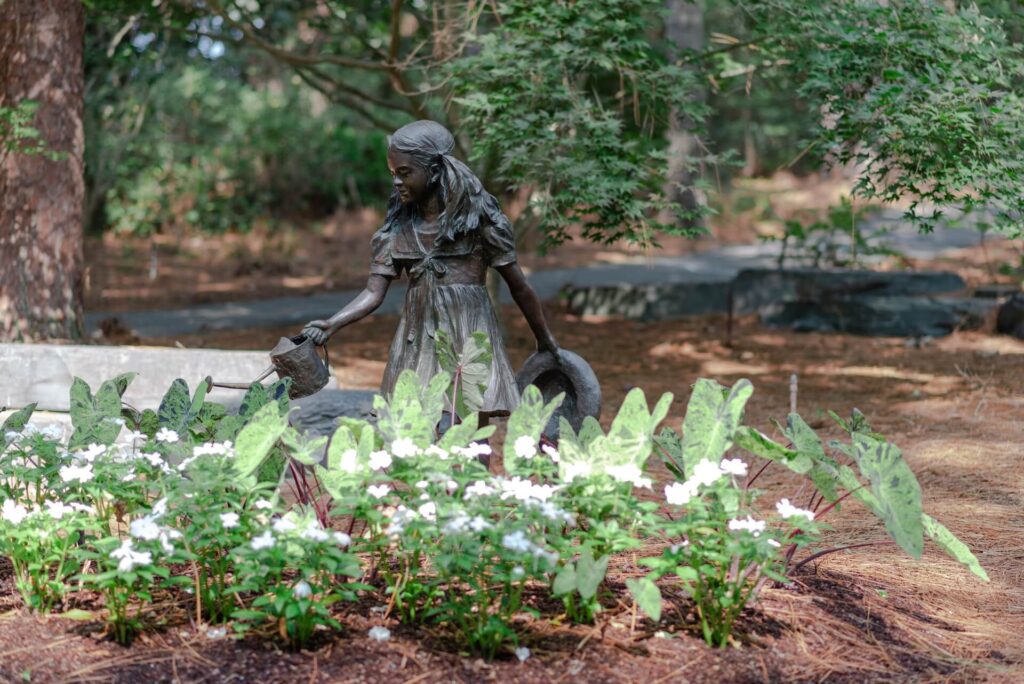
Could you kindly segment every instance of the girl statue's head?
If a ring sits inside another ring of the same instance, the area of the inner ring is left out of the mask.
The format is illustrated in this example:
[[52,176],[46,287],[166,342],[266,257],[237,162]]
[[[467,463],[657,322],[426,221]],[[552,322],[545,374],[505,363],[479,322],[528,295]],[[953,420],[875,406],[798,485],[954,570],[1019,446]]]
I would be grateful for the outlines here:
[[385,228],[392,229],[398,219],[418,210],[422,204],[435,195],[439,201],[441,213],[438,218],[439,240],[452,240],[459,234],[475,230],[479,227],[480,215],[489,196],[483,189],[481,182],[465,164],[452,156],[455,144],[454,136],[442,125],[434,121],[420,120],[399,128],[389,139],[388,164],[394,178],[392,195],[389,201]]

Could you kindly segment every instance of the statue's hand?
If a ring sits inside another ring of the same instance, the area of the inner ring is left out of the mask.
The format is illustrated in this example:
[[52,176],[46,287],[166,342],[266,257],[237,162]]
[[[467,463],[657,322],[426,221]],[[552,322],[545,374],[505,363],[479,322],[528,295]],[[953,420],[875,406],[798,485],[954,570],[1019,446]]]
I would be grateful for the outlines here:
[[553,354],[557,357],[558,353],[560,349],[558,343],[550,334],[537,340],[537,348],[538,352],[547,352]]
[[331,324],[327,321],[323,320],[314,320],[307,323],[302,330],[301,333],[311,339],[315,345],[322,346],[327,340],[333,332]]

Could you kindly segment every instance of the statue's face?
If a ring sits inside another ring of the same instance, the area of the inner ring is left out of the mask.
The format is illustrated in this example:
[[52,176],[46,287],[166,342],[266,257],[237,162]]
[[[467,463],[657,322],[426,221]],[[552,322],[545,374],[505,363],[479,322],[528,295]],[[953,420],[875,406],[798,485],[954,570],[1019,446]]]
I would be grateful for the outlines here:
[[388,166],[393,178],[393,186],[398,191],[401,202],[406,205],[413,205],[421,203],[428,196],[431,189],[431,175],[429,170],[420,165],[412,155],[395,150],[389,149],[387,156]]

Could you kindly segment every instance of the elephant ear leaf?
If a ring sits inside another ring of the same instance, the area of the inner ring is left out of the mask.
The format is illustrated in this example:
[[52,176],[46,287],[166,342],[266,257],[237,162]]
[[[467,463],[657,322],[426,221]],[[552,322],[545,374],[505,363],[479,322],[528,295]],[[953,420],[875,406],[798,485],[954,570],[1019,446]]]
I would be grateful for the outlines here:
[[754,390],[752,384],[746,379],[739,380],[728,390],[712,380],[699,379],[695,385],[688,404],[683,426],[682,451],[684,471],[690,475],[694,466],[704,458],[717,463],[732,445],[734,434],[740,425],[745,405]]
[[32,403],[16,411],[7,417],[0,428],[0,437],[3,446],[0,451],[7,447],[10,441],[7,437],[8,433],[19,432],[26,426],[37,405],[36,403]]
[[854,452],[862,474],[870,481],[870,488],[878,504],[877,511],[894,541],[909,554],[915,558],[920,558],[922,553],[924,528],[922,520],[921,488],[914,474],[903,458],[899,449],[893,444],[878,440],[864,433],[854,432],[852,436]]
[[986,572],[970,549],[944,526],[933,518],[926,514],[922,514],[922,522],[925,533],[931,539],[950,556],[965,566],[975,575],[987,582],[989,578]]

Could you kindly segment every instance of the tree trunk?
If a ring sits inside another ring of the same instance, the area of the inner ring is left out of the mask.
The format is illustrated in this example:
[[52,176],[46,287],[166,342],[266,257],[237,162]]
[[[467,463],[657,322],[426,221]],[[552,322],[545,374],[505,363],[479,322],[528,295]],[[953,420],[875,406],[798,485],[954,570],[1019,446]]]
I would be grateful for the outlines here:
[[[699,157],[698,140],[693,133],[694,123],[672,111],[670,119],[670,126],[667,134],[670,155],[668,177],[669,182],[668,197],[695,218],[683,220],[681,227],[689,229],[700,228],[704,223],[698,216],[700,209],[706,205],[706,196],[694,186],[694,175],[686,158]],[[677,50],[673,60],[682,52],[703,50],[705,44],[703,11],[699,3],[682,0],[667,0],[666,9],[665,29],[667,42]],[[693,100],[702,101],[707,97],[703,89],[692,94]]]
[[60,155],[56,160],[47,155],[10,152],[0,163],[0,341],[30,341],[80,338],[83,326],[82,289],[83,245],[82,217],[84,192],[83,167],[83,67],[84,11],[81,0],[0,0],[0,107],[13,107],[28,99],[38,103],[34,124],[47,151]]

